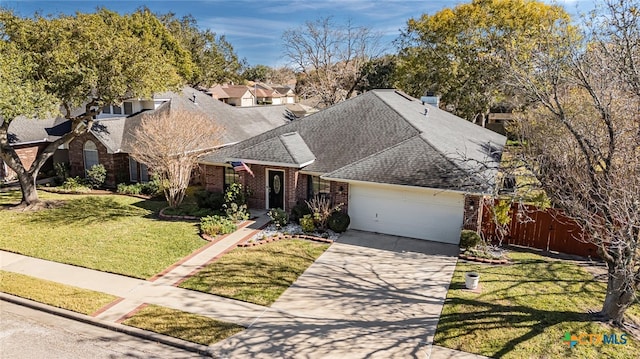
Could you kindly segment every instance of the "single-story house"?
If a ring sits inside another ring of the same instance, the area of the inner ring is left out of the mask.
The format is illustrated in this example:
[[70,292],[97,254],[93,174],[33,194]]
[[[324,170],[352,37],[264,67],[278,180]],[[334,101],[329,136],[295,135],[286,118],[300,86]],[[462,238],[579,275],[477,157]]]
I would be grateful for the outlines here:
[[[241,182],[250,190],[249,205],[254,208],[283,208],[289,212],[294,205],[317,195],[329,197],[335,204],[343,203],[351,219],[350,228],[457,244],[462,227],[478,230],[482,197],[491,191],[506,138],[395,90],[374,90],[230,146],[217,150],[201,159],[207,190],[221,191],[232,182]],[[253,173],[232,171],[229,161],[240,161],[249,166]]]
[[112,105],[107,114],[103,113],[97,117],[90,131],[72,140],[68,145],[71,176],[83,176],[86,170],[96,164],[103,164],[107,171],[106,186],[114,186],[119,183],[138,182],[145,182],[149,180],[149,171],[147,167],[137,162],[128,155],[135,140],[134,131],[141,123],[143,117],[158,111],[169,109],[177,109],[203,113],[209,117],[212,122],[224,128],[225,132],[222,138],[222,146],[236,143],[289,122],[286,118],[286,108],[282,106],[241,108],[227,105],[202,92],[190,87],[184,87],[181,93],[171,92],[154,95],[153,100],[128,100],[116,109]]

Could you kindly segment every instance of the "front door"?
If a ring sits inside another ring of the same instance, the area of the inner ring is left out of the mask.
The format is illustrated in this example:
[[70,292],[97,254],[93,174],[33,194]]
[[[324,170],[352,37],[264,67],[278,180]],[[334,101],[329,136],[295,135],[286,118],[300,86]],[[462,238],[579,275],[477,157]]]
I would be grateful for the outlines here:
[[267,189],[268,193],[268,199],[267,208],[279,208],[284,209],[284,171],[276,170],[268,170],[268,185]]

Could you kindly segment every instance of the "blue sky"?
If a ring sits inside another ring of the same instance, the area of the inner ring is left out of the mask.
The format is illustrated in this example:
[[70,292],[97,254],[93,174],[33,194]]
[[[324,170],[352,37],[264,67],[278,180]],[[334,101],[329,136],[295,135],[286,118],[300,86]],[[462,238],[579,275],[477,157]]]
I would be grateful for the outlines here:
[[[251,0],[153,1],[68,1],[63,0],[43,1],[12,1],[0,0],[0,6],[11,9],[21,16],[30,16],[39,10],[43,15],[64,13],[71,14],[77,11],[90,12],[101,6],[123,13],[130,12],[143,5],[158,13],[174,12],[179,16],[190,14],[196,18],[201,28],[208,28],[220,35],[224,34],[240,58],[245,58],[250,65],[264,64],[271,66],[285,65],[287,61],[281,57],[282,44],[281,35],[286,29],[298,27],[306,21],[311,21],[326,16],[333,16],[336,21],[343,22],[350,18],[357,25],[367,26],[383,34],[383,44],[389,51],[393,50],[392,41],[396,38],[408,19],[426,13],[432,14],[444,8],[471,1],[445,0],[316,0],[267,0],[259,1]],[[563,0],[559,1],[571,14],[591,9],[595,0]]]

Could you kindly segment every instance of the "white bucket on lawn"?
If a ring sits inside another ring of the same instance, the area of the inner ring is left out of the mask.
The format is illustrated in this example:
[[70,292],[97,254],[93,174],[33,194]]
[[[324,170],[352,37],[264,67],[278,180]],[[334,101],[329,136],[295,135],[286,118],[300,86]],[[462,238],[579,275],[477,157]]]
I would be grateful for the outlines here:
[[479,274],[476,272],[467,272],[465,276],[465,284],[467,289],[475,289],[478,287],[479,279]]

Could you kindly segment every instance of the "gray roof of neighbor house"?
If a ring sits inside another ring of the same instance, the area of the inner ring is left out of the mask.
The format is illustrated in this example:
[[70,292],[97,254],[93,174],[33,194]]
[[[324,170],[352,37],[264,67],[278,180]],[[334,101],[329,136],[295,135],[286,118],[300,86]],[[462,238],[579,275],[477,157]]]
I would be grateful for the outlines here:
[[58,139],[71,130],[71,121],[62,117],[43,119],[30,119],[23,117],[17,117],[10,123],[8,132],[9,142],[13,145],[42,142],[52,142]]
[[158,109],[146,111],[124,118],[101,119],[95,122],[91,132],[113,153],[122,152],[130,152],[131,146],[135,142],[134,131],[140,124],[143,117],[161,110],[183,110],[202,113],[208,116],[212,122],[226,129],[221,139],[224,145],[238,142],[285,124],[289,122],[285,117],[286,111],[286,106],[264,106],[247,108],[235,107],[225,104],[200,91],[190,87],[184,87],[181,93],[171,92],[162,93],[154,95],[154,99],[166,99],[170,101],[161,105]]
[[219,150],[203,158],[202,163],[220,164],[232,159],[241,159],[255,163],[269,162],[290,165],[292,161],[285,152],[277,150],[278,137],[295,131],[306,146],[315,159],[312,163],[304,167],[302,171],[322,174],[326,179],[374,182],[476,192],[485,192],[494,180],[502,149],[506,141],[505,137],[471,123],[430,105],[424,105],[418,100],[396,90],[374,90],[338,104],[304,118]]

